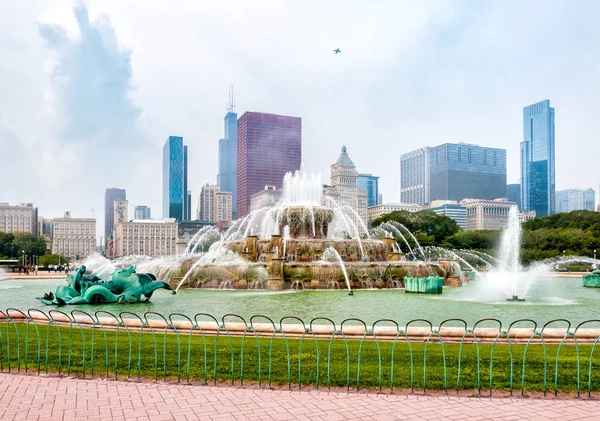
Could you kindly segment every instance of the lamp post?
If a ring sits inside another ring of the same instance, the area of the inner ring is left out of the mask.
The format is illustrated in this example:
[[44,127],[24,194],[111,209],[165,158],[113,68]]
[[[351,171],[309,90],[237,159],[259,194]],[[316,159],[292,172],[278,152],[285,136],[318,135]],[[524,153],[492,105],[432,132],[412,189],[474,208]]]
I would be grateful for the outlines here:
[[25,250],[22,250],[22,264],[24,267],[26,263],[25,262]]

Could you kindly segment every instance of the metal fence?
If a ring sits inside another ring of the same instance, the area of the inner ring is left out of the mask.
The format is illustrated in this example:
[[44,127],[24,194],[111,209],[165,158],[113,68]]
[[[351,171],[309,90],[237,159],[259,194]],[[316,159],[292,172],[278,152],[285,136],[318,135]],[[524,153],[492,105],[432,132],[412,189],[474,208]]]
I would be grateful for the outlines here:
[[11,308],[0,312],[0,372],[29,372],[86,377],[131,378],[206,384],[224,381],[243,386],[245,380],[270,385],[330,387],[390,389],[408,388],[412,391],[438,389],[459,391],[471,388],[490,397],[497,388],[512,391],[540,390],[545,394],[551,389],[556,394],[560,391],[592,392],[600,388],[600,381],[595,378],[595,349],[600,337],[600,320],[586,320],[573,328],[567,319],[554,319],[540,326],[532,319],[518,319],[505,327],[499,319],[482,318],[470,327],[463,319],[448,319],[435,326],[426,319],[411,320],[402,326],[394,320],[381,319],[369,325],[361,319],[347,318],[337,325],[332,319],[317,317],[306,323],[298,317],[287,316],[276,322],[267,316],[255,315],[247,320],[237,314],[227,314],[219,319],[209,314],[199,313],[192,317],[177,312],[167,316],[154,312],[147,312],[142,316],[127,311],[114,314],[100,309],[92,314],[79,310],[66,313],[55,309],[45,312],[34,308],[26,311]]

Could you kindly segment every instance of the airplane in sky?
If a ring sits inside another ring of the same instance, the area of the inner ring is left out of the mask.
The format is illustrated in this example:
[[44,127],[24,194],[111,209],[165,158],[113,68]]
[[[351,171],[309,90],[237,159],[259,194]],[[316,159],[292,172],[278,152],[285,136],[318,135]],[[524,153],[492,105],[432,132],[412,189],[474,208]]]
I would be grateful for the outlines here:
[[340,52],[342,51],[338,48],[332,51],[336,54],[342,53]]

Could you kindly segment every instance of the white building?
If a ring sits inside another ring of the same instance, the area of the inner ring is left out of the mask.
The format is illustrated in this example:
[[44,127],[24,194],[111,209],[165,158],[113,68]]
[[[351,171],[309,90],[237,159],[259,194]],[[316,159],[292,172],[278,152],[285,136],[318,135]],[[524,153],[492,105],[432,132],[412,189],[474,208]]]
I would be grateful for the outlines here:
[[424,209],[433,211],[437,214],[446,216],[455,220],[462,230],[467,230],[467,211],[465,207],[461,205],[456,201],[448,200],[434,200],[426,207]]
[[401,155],[400,161],[401,187],[400,193],[401,195],[400,200],[404,203],[415,203],[421,205],[429,204],[430,198],[430,147],[424,147]]
[[416,212],[421,210],[421,206],[416,204],[392,203],[387,203],[369,207],[367,209],[367,218],[368,226],[371,226],[372,222],[377,218],[383,215],[396,211],[401,211]]
[[[367,191],[358,188],[358,173],[354,164],[347,153],[347,148],[343,145],[341,153],[336,163],[331,166],[331,186],[325,188],[324,195],[332,198],[339,205],[345,205],[354,210],[363,221],[367,222]],[[353,219],[357,227],[361,225],[353,212],[346,212],[349,217]]]
[[38,235],[38,209],[33,207],[32,203],[24,203],[12,206],[7,203],[0,203],[0,232],[14,233],[15,232],[23,232]]
[[466,208],[467,218],[467,230],[496,230],[506,228],[508,224],[509,211],[511,207],[517,207],[516,202],[510,202],[505,198],[491,200],[477,199],[464,199],[459,203]]
[[66,211],[63,218],[56,218],[52,219],[52,254],[56,254],[64,256],[71,260],[82,260],[95,251],[96,247],[96,219],[88,218],[72,218],[70,212]]
[[197,220],[205,222],[232,222],[232,193],[220,191],[219,185],[206,185],[202,187],[198,202],[197,216]]
[[525,211],[519,212],[519,221],[522,223],[532,219],[536,218],[536,211],[534,210],[530,210],[532,211]]
[[116,224],[114,230],[114,257],[120,257],[130,255],[163,256],[176,255],[177,227],[177,221],[173,218],[169,219],[157,220],[150,219],[126,221]]
[[277,190],[275,186],[266,185],[263,190],[256,193],[251,196],[250,201],[250,212],[252,212],[264,208],[269,207],[273,207],[279,203],[281,199],[282,194],[282,190]]

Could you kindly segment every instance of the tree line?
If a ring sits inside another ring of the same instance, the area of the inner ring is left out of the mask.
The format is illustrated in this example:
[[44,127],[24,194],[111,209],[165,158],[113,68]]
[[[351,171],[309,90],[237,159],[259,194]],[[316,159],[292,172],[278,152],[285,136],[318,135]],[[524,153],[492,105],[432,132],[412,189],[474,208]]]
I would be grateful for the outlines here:
[[39,256],[38,265],[41,266],[55,265],[68,263],[68,259],[62,256],[51,254],[47,246],[45,239],[29,233],[22,232],[8,233],[0,232],[0,260],[9,260],[16,259],[23,263],[23,254],[29,259],[33,256]]
[[[595,249],[600,253],[600,213],[589,211],[573,211],[530,220],[522,223],[521,259],[523,264],[528,264],[534,261],[565,255],[571,255],[593,257]],[[444,215],[439,215],[432,211],[423,210],[418,212],[396,211],[381,216],[373,221],[372,226],[377,227],[386,222],[394,221],[402,224],[413,233],[422,246],[438,246],[450,249],[463,249],[481,251],[495,256],[503,230],[463,231],[454,220]]]

